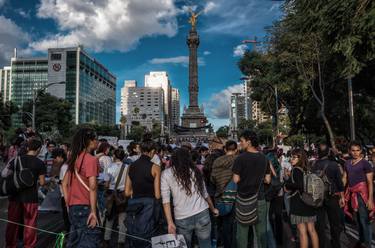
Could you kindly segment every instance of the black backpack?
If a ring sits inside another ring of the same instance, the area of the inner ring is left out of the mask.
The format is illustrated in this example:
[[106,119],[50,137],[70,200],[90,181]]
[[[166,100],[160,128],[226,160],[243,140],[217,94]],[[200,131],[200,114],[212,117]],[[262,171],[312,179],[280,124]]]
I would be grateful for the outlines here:
[[[34,176],[32,172],[29,168],[23,168],[20,156],[17,156],[13,161],[13,170],[11,174],[6,176],[7,177],[0,177],[0,196],[8,196],[15,195],[19,192],[27,188],[33,187],[34,185]],[[8,165],[6,168],[9,169]]]

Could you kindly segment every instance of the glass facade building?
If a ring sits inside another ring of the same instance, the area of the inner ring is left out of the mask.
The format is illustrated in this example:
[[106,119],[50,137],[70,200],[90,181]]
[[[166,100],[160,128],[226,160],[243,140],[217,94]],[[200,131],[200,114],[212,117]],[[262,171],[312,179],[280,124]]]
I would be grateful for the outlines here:
[[48,50],[48,83],[66,82],[64,85],[56,85],[48,89],[49,93],[65,99],[71,102],[73,106],[72,111],[73,118],[76,124],[86,123],[90,123],[102,125],[115,125],[116,105],[115,99],[116,83],[116,78],[107,68],[91,57],[79,46],[71,48],[57,48]]
[[[9,91],[9,98],[18,106],[22,107],[24,103],[32,99],[34,91],[45,87],[47,92],[59,98],[65,99],[72,103],[71,113],[75,124],[89,123],[101,125],[115,125],[116,105],[115,99],[116,83],[116,77],[97,61],[90,57],[80,46],[71,48],[58,48],[48,49],[48,58],[19,58],[15,57],[11,59],[10,76],[9,82],[6,84],[1,83],[0,90],[2,93],[5,86]],[[14,125],[21,126],[20,114],[14,116]],[[0,72],[0,77],[2,80],[3,74],[2,69]],[[50,87],[46,88],[48,84]]]
[[[14,104],[20,108],[22,108],[23,104],[33,99],[33,92],[44,87],[48,84],[48,62],[46,58],[18,58],[16,57],[11,59],[11,71],[10,94],[10,99]],[[22,126],[21,116],[19,113],[12,116],[14,126]]]
[[11,80],[12,84],[11,93],[11,99],[16,106],[22,107],[24,103],[32,99],[33,97],[33,91],[45,87],[48,83],[48,63],[47,59],[43,58],[34,58],[30,59],[20,58],[12,58],[11,63]]

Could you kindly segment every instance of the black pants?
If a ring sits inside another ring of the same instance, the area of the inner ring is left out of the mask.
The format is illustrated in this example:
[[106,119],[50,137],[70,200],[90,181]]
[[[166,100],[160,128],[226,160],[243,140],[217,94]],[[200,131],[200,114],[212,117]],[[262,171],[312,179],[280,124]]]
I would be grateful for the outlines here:
[[64,225],[66,232],[69,232],[70,228],[70,224],[69,217],[67,210],[67,209],[64,197],[62,197],[61,200],[62,213],[63,215]]
[[328,219],[330,227],[331,239],[330,238],[332,248],[340,248],[341,246],[339,241],[340,239],[340,235],[343,230],[343,224],[341,216],[342,216],[342,210],[339,205],[339,196],[330,196],[325,199],[322,207],[318,209],[317,214],[317,218],[316,227],[319,238],[319,247],[324,248],[327,243],[326,230],[325,231],[327,217],[328,215]]
[[276,196],[271,200],[270,205],[269,216],[270,222],[274,235],[275,241],[278,243],[276,244],[281,246],[283,243],[283,215],[284,201],[284,197],[282,196]]
[[224,216],[221,216],[217,217],[217,233],[218,243],[220,238],[222,242],[224,247],[224,248],[228,248],[235,247],[234,243],[235,239],[235,232],[234,228],[235,226],[234,211]]

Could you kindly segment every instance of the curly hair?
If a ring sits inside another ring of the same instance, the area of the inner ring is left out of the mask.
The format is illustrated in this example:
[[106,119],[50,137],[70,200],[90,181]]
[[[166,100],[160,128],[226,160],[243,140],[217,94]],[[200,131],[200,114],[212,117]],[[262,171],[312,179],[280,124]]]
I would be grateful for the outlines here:
[[192,182],[194,186],[196,191],[204,198],[204,183],[203,176],[199,170],[195,165],[192,160],[190,152],[187,149],[181,148],[175,151],[172,155],[171,160],[171,165],[173,172],[178,184],[182,186],[188,196],[191,196],[193,192],[192,192],[191,188]]

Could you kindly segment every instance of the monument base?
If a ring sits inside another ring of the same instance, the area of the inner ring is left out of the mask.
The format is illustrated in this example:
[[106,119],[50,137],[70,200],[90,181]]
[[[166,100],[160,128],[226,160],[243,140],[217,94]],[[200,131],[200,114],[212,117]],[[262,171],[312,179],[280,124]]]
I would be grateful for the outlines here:
[[207,122],[207,119],[204,114],[200,109],[198,106],[189,106],[185,111],[182,116],[181,118],[182,122],[182,127],[189,128],[198,128],[205,127]]

